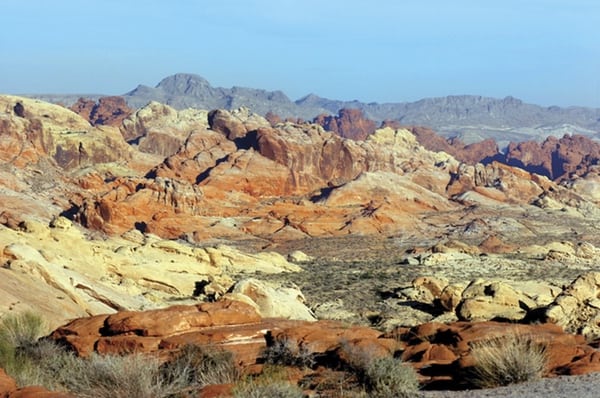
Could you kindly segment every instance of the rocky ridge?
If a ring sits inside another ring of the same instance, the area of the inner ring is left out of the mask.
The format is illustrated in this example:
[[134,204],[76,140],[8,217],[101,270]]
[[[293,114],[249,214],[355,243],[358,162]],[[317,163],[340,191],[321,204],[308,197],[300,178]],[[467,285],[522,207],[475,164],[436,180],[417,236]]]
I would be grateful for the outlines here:
[[[154,87],[140,85],[124,95],[130,107],[139,108],[155,101],[170,105],[177,109],[193,108],[234,110],[245,105],[261,115],[276,114],[288,119],[312,120],[320,114],[335,115],[343,109],[359,109],[370,119],[380,123],[386,120],[395,120],[405,125],[428,126],[448,138],[457,136],[467,144],[493,138],[503,150],[510,142],[542,140],[549,136],[561,137],[568,133],[596,137],[600,128],[598,122],[600,115],[598,109],[579,107],[562,108],[557,106],[543,107],[527,103],[512,97],[500,99],[469,95],[452,96],[423,99],[415,102],[395,103],[364,103],[356,100],[352,101],[330,100],[311,94],[292,102],[283,92],[239,87],[226,88],[214,87],[205,79],[198,75],[181,73],[164,78]],[[79,96],[36,95],[40,99],[72,105]],[[100,96],[89,96],[94,101]]]
[[[394,129],[407,128],[426,149],[437,152],[443,151],[451,155],[458,160],[469,164],[499,162],[526,170],[526,171],[545,176],[556,181],[586,175],[591,172],[595,175],[594,167],[599,163],[599,144],[591,138],[580,134],[573,134],[573,129],[560,138],[552,136],[547,137],[543,142],[533,141],[509,142],[502,152],[494,138],[487,138],[466,145],[459,137],[446,138],[427,127],[415,126],[403,126],[399,121],[387,120],[382,123],[381,128],[390,127]],[[328,131],[356,140],[363,140],[376,130],[375,122],[365,117],[359,109],[340,109],[338,116],[319,115],[312,122],[321,125]],[[272,123],[282,120],[275,118]]]
[[311,94],[293,102],[280,91],[269,92],[264,90],[234,87],[230,89],[212,87],[207,80],[197,75],[180,73],[163,79],[155,88],[140,86],[125,95],[131,106],[142,107],[152,100],[162,102],[178,108],[196,107],[234,109],[241,106],[246,106],[263,115],[270,111],[284,117],[299,117],[310,120],[322,113],[333,114],[344,108],[360,109],[370,118],[380,122],[387,119],[397,120],[406,125],[423,125],[435,128],[457,126],[471,126],[471,130],[475,130],[474,126],[482,127],[486,126],[499,130],[508,127],[537,127],[548,130],[549,125],[574,124],[586,129],[597,129],[598,110],[580,107],[560,108],[555,106],[545,108],[523,102],[515,98],[494,99],[477,96],[453,96],[425,99],[410,103],[363,103],[359,101],[340,101],[327,99]]

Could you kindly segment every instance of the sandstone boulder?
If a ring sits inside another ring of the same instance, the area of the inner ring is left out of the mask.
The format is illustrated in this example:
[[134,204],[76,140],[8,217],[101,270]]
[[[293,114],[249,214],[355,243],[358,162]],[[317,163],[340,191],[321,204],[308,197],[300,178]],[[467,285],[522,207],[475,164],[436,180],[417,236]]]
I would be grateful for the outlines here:
[[479,321],[497,318],[515,321],[523,319],[527,314],[528,310],[536,307],[536,303],[524,294],[515,290],[509,285],[500,281],[492,282],[476,280],[466,287],[462,294],[462,299],[456,310],[459,319],[469,321]]
[[260,317],[253,307],[247,304],[235,301],[222,301],[215,303],[204,303],[196,305],[182,305],[161,309],[141,312],[125,311],[110,315],[100,315],[88,319],[84,318],[75,320],[55,330],[49,337],[55,340],[68,345],[77,353],[84,356],[92,352],[108,353],[155,352],[166,338],[198,331],[205,328],[222,327],[233,325],[253,324],[260,321]]
[[[212,130],[222,133],[228,139],[232,141],[238,140],[245,137],[248,132],[256,130],[262,127],[269,127],[270,123],[264,118],[252,112],[247,108],[243,107],[232,111],[229,111],[220,109],[209,112],[208,117],[208,122]],[[243,146],[248,146],[243,144],[239,144]]]
[[38,386],[29,386],[18,388],[15,380],[6,374],[4,370],[0,367],[0,397],[5,398],[75,398],[75,396],[73,395],[61,392],[53,392]]
[[600,338],[600,329],[598,325],[600,324],[600,273],[596,272],[590,272],[577,278],[559,294],[553,302],[548,307],[546,314],[548,321],[555,323],[571,333],[578,333],[583,335],[586,339],[591,340]]
[[17,385],[14,379],[5,373],[4,369],[0,368],[0,397],[6,397],[8,393],[17,389]]
[[46,389],[42,387],[36,386],[30,386],[26,387],[20,388],[8,394],[6,398],[75,398],[75,396],[67,393],[61,392],[53,392]]
[[301,291],[294,284],[288,287],[280,286],[272,286],[271,284],[252,278],[248,278],[237,282],[224,297],[225,298],[247,302],[255,306],[262,317],[269,318],[279,318],[305,320],[312,321],[316,320],[314,313],[305,305],[306,301]]
[[157,154],[166,157],[175,154],[183,144],[192,131],[198,130],[202,131],[208,129],[207,111],[192,109],[178,111],[169,106],[155,102],[151,102],[123,120],[121,132],[126,141],[136,146],[139,151],[147,153]]
[[288,255],[288,260],[295,263],[303,263],[312,261],[314,258],[299,250],[294,251]]
[[484,321],[497,319],[519,321],[550,304],[561,293],[562,289],[549,283],[533,281],[514,281],[477,279],[470,282],[449,283],[446,279],[428,276],[424,276],[413,279],[413,285],[420,293],[412,299],[424,303],[440,307],[445,311],[455,312],[459,319],[465,321]]

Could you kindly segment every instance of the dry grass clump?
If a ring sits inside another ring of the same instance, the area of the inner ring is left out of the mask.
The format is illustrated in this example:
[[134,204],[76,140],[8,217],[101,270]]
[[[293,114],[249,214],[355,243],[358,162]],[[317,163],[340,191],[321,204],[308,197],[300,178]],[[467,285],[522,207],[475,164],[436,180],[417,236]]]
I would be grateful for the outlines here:
[[296,385],[292,384],[288,379],[288,373],[285,367],[281,365],[265,365],[261,374],[253,377],[248,377],[238,382],[232,390],[234,398],[265,398],[269,397],[288,398],[302,398],[304,395],[302,389]]
[[374,359],[370,361],[365,370],[365,376],[367,387],[371,392],[371,396],[381,398],[402,398],[415,396],[419,388],[419,384],[416,372],[411,366],[406,364],[397,358],[389,357],[383,357]]
[[55,388],[59,383],[60,376],[56,373],[67,359],[65,352],[53,342],[46,340],[37,340],[46,330],[46,324],[40,316],[32,312],[25,312],[5,315],[0,321],[0,367],[15,379],[19,386],[34,385],[42,385]]
[[1,318],[0,323],[0,339],[3,344],[7,344],[16,347],[23,347],[29,345],[34,344],[40,336],[42,336],[45,331],[46,325],[42,318],[38,315],[32,312],[26,312],[13,314],[9,314]]
[[266,384],[250,381],[235,387],[233,391],[233,396],[236,398],[265,398],[269,397],[286,398],[301,398],[304,396],[302,390],[297,386],[285,381],[274,381]]
[[304,368],[311,368],[315,363],[315,354],[310,348],[305,345],[301,344],[294,340],[289,338],[282,338],[276,339],[263,351],[263,358],[266,364],[276,365],[293,366]]
[[125,356],[91,354],[89,358],[84,359],[78,358],[70,364],[69,369],[70,377],[64,379],[64,384],[68,391],[74,393],[79,397],[86,398],[151,398],[168,396],[170,392],[170,386],[164,384],[159,371],[159,365],[156,359],[139,354],[133,354]]
[[536,342],[530,337],[518,334],[491,338],[472,344],[471,353],[475,361],[469,380],[474,386],[481,388],[490,388],[539,379],[546,368],[548,359],[545,344]]
[[65,383],[68,390],[75,393],[78,397],[89,398],[95,397],[99,398],[110,397],[123,398],[127,397],[140,398],[181,398],[198,396],[201,389],[207,385],[233,383],[239,380],[240,375],[231,353],[212,347],[185,345],[173,359],[164,364],[160,365],[157,359],[148,355],[136,354],[124,356],[109,356],[93,355],[87,359],[80,359],[77,364],[79,368],[70,368],[78,374]]
[[240,378],[240,373],[235,363],[232,353],[209,346],[199,346],[190,344],[183,347],[175,357],[161,367],[161,374],[164,382],[169,385],[171,390],[178,391],[179,396],[184,396],[183,393],[188,393],[197,392],[202,388],[208,385],[217,384],[227,384],[237,382]]
[[345,354],[345,360],[347,364],[360,380],[367,391],[370,397],[385,398],[391,398],[395,397],[402,398],[416,396],[419,389],[419,383],[417,373],[412,366],[405,363],[399,358],[389,356],[381,357],[374,357],[370,351],[364,348],[355,346],[347,342],[343,342],[341,347]]

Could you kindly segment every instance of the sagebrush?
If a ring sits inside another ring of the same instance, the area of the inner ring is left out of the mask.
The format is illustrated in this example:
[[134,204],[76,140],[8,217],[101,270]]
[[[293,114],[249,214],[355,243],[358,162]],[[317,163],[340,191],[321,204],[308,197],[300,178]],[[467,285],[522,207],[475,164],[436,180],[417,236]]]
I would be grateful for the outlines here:
[[368,364],[365,370],[365,376],[368,389],[371,391],[371,396],[381,398],[402,398],[415,396],[419,388],[419,384],[417,374],[413,367],[405,363],[398,358],[388,357],[382,357],[371,360]]
[[494,337],[472,344],[471,353],[475,363],[469,375],[469,381],[475,386],[481,388],[490,388],[533,380],[541,378],[547,366],[548,359],[546,345],[536,341],[529,336],[517,334],[511,334],[507,336]]
[[162,377],[166,384],[170,385],[172,390],[178,391],[178,395],[183,395],[184,392],[188,394],[198,391],[206,385],[217,384],[225,384],[234,383],[239,380],[240,374],[239,370],[235,363],[233,355],[231,352],[218,349],[214,347],[194,345],[189,344],[184,346],[174,358],[162,365],[161,370]]
[[263,352],[263,358],[265,363],[275,365],[295,366],[302,368],[311,368],[315,363],[315,354],[306,344],[300,343],[295,340],[288,338],[276,338]]
[[288,370],[283,365],[276,365],[268,364],[263,367],[262,372],[258,375],[251,377],[246,377],[238,382],[233,389],[232,393],[235,398],[265,398],[269,397],[288,398],[299,398],[303,397],[303,392],[301,388],[293,384],[289,381]]

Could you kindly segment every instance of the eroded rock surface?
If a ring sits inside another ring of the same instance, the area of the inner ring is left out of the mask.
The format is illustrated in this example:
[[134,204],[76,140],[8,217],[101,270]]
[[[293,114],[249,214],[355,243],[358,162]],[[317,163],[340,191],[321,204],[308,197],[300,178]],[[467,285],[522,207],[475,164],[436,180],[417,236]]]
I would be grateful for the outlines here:
[[108,97],[102,97],[97,101],[81,98],[69,108],[87,120],[93,125],[106,125],[119,127],[125,118],[127,118],[133,111],[126,103],[123,97],[115,96]]
[[338,115],[320,115],[313,119],[314,123],[322,126],[325,130],[333,132],[344,138],[349,138],[355,140],[363,140],[365,139],[376,130],[376,123],[364,116],[363,112],[359,109],[344,108],[338,111]]
[[23,222],[17,231],[0,225],[0,274],[0,294],[2,301],[1,312],[32,310],[41,313],[54,326],[70,318],[127,310],[164,307],[174,300],[181,302],[220,297],[235,283],[230,275],[242,272],[248,273],[297,272],[301,270],[298,266],[288,263],[282,255],[274,253],[245,254],[234,248],[225,246],[198,248],[182,243],[160,239],[159,237],[134,230],[110,239],[88,239],[82,230],[66,219],[60,217],[49,226],[35,221]]
[[561,138],[549,137],[541,143],[533,141],[509,144],[506,155],[506,162],[547,177],[554,180],[558,180],[566,176],[579,175],[583,174],[600,159],[600,144],[583,135],[566,135]]
[[415,366],[429,388],[453,389],[473,387],[468,384],[468,369],[475,364],[470,352],[473,344],[490,339],[511,336],[522,336],[545,346],[548,358],[548,362],[544,377],[560,375],[574,375],[594,372],[600,369],[600,359],[595,349],[586,344],[582,336],[565,333],[559,326],[551,324],[532,325],[512,324],[493,322],[461,322],[448,324],[432,323],[425,324],[409,329],[399,329],[392,332],[391,336],[398,336],[404,347],[401,358]]

